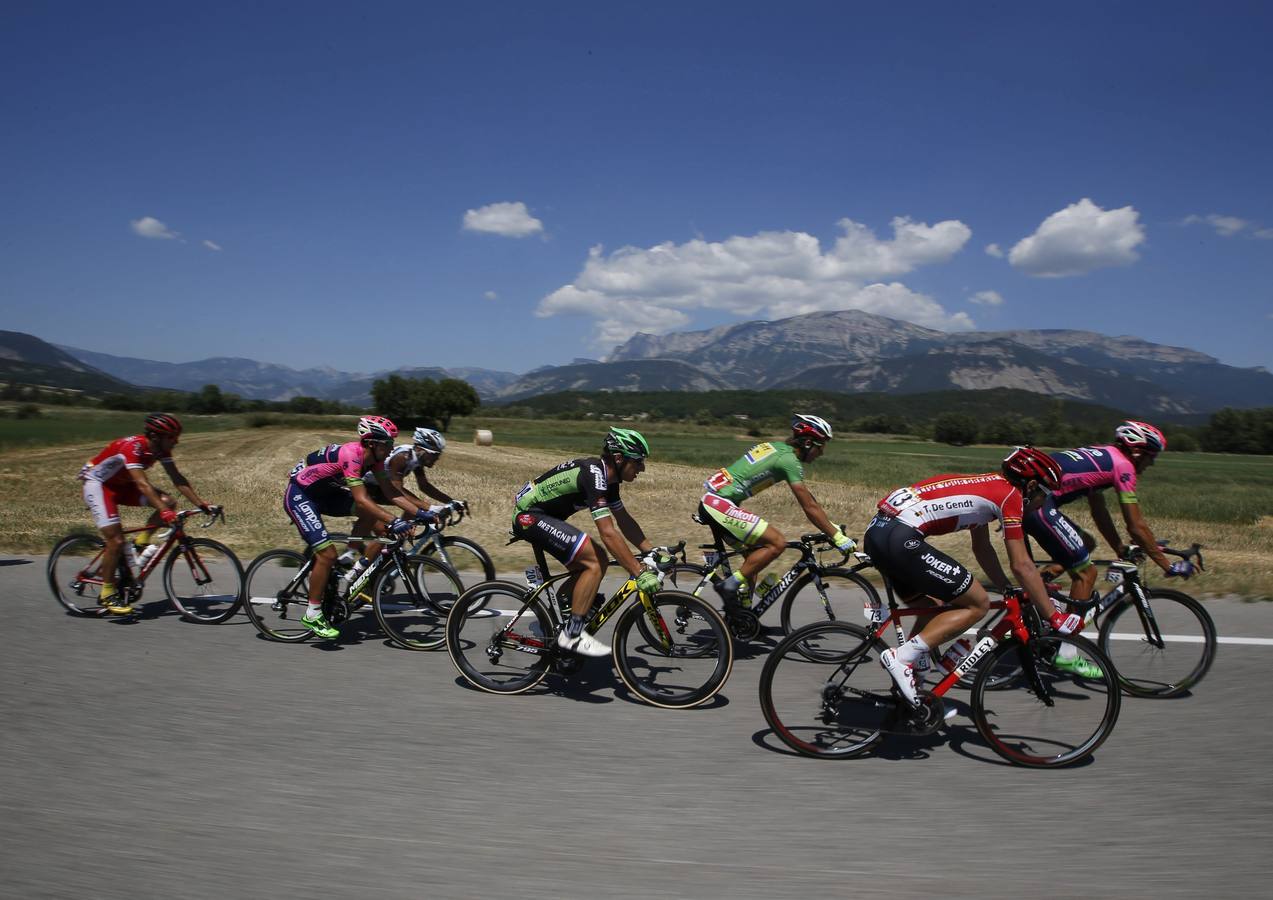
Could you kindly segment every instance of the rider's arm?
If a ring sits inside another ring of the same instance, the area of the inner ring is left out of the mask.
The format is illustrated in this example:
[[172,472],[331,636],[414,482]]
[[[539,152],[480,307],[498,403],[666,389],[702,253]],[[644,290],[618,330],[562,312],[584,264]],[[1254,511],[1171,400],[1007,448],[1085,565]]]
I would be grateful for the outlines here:
[[1048,595],[1035,563],[1030,556],[1024,540],[1005,538],[1005,545],[1011,569],[1017,581],[1025,590],[1030,600],[1046,623],[1057,610]]
[[1147,553],[1150,558],[1165,572],[1170,570],[1171,564],[1158,546],[1154,535],[1142,515],[1138,503],[1123,503],[1121,509],[1126,527],[1134,542]]
[[977,525],[970,529],[971,542],[974,555],[985,574],[1000,593],[1004,593],[1010,586],[1009,580],[991,543],[988,528],[984,525]]
[[630,544],[642,552],[648,552],[653,546],[644,534],[642,529],[632,516],[627,512],[626,508],[613,510],[613,516],[620,531]]
[[418,487],[422,493],[442,503],[450,503],[454,502],[453,498],[433,485],[427,478],[422,469],[418,469],[415,474]]
[[396,478],[391,475],[381,473],[376,475],[381,491],[388,502],[404,511],[405,517],[412,517],[423,505],[404,488],[401,477]]
[[157,510],[165,509],[168,505],[164,503],[158,490],[151,485],[143,469],[139,468],[129,468],[128,471],[138,489],[147,499],[153,508]]
[[1121,557],[1125,547],[1110,515],[1105,501],[1102,494],[1096,490],[1088,495],[1089,508],[1096,527],[1117,556]]
[[383,509],[372,500],[363,483],[360,481],[349,486],[356,508],[368,517],[382,523],[387,524],[394,521],[395,516]]
[[788,485],[809,522],[819,530],[828,535],[834,535],[839,529],[829,518],[821,506],[808,489],[803,482],[793,482]]
[[[195,491],[188,481],[179,471],[171,459],[161,460],[162,466],[176,489],[196,506],[203,507],[209,505]],[[135,479],[140,470],[132,470]]]
[[595,520],[597,530],[606,549],[624,569],[630,576],[635,577],[641,573],[642,568],[629,548],[613,514]]

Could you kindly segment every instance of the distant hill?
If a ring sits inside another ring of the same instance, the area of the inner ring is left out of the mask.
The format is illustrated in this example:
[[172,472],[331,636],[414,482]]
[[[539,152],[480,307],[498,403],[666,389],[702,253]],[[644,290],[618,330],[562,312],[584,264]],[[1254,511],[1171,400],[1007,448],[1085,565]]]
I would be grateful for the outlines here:
[[586,363],[539,369],[527,374],[503,389],[498,396],[499,403],[530,396],[579,389],[594,391],[620,392],[661,390],[697,392],[722,390],[729,386],[727,382],[689,364],[673,360],[640,360],[620,363]]
[[133,393],[140,389],[136,386],[113,376],[68,354],[55,346],[29,334],[0,330],[0,380],[22,384],[37,385],[81,391],[91,396],[114,392]]

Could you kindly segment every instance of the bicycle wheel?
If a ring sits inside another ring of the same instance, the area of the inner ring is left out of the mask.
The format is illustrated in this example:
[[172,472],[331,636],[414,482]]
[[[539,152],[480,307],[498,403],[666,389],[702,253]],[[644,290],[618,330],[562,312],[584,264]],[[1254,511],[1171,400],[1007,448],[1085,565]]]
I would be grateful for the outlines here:
[[84,535],[70,535],[59,541],[52,550],[48,559],[46,570],[49,585],[56,599],[68,613],[80,616],[92,616],[100,613],[99,597],[102,583],[99,564],[105,541],[100,537]]
[[[1014,764],[1035,768],[1063,767],[1086,759],[1102,744],[1114,727],[1120,708],[1120,693],[1112,662],[1092,641],[1071,635],[1050,634],[1024,645],[1014,640],[1006,641],[979,664],[969,701],[978,731],[994,752]],[[1099,668],[1101,676],[1088,679],[1055,666],[1055,659],[1069,655],[1062,649],[1068,646],[1074,654]]]
[[[661,591],[652,598],[654,612],[648,612],[642,602],[634,602],[623,611],[615,627],[612,652],[616,668],[627,687],[649,704],[666,708],[688,708],[705,702],[717,693],[728,678],[733,666],[733,644],[724,620],[705,600],[677,591]],[[648,633],[659,635],[657,640],[649,640]],[[646,620],[647,628],[637,627],[641,620]]]
[[705,566],[692,563],[677,563],[665,574],[664,583],[665,588],[691,594],[695,596],[706,598],[710,602],[715,602],[715,592],[706,578],[709,569]]
[[443,547],[440,553],[435,543],[429,543],[424,552],[451,567],[458,576],[465,589],[472,587],[484,581],[496,580],[495,566],[489,555],[480,545],[473,541],[462,537],[444,536],[440,538]]
[[801,627],[815,622],[836,621],[859,623],[864,622],[863,609],[870,605],[878,605],[881,601],[876,588],[861,574],[842,568],[823,570],[820,575],[821,588],[812,571],[803,573],[788,590],[782,601],[780,619],[783,632],[789,634]]
[[402,564],[411,577],[399,578],[394,571],[386,571],[379,575],[372,590],[375,616],[386,636],[400,647],[413,650],[435,650],[445,644],[447,613],[464,590],[458,575],[442,562],[429,556],[415,555],[407,557]]
[[539,683],[546,676],[551,658],[550,646],[555,637],[554,624],[547,609],[538,597],[525,607],[528,589],[523,586],[507,582],[491,581],[479,585],[462,594],[449,613],[446,625],[446,646],[453,662],[464,679],[477,688],[493,693],[512,694],[524,692]]
[[287,642],[302,642],[312,637],[312,632],[300,625],[300,619],[305,613],[308,602],[308,557],[298,552],[286,549],[274,549],[259,555],[249,566],[246,573],[243,608],[248,618],[261,634],[272,640]]
[[174,548],[169,554],[163,569],[163,584],[168,598],[184,619],[195,623],[212,624],[223,622],[233,616],[242,604],[245,576],[238,558],[226,547],[213,539],[191,538]]
[[767,657],[760,678],[759,693],[761,709],[769,726],[780,740],[798,754],[816,758],[853,758],[869,752],[882,740],[884,726],[897,708],[892,679],[877,661],[885,645],[860,625],[836,621],[810,624],[786,637]]
[[1166,698],[1178,696],[1197,684],[1206,674],[1215,659],[1217,640],[1214,622],[1201,604],[1189,595],[1170,589],[1146,590],[1151,617],[1144,617],[1132,591],[1108,611],[1100,627],[1099,646],[1113,661],[1123,690],[1137,697]]

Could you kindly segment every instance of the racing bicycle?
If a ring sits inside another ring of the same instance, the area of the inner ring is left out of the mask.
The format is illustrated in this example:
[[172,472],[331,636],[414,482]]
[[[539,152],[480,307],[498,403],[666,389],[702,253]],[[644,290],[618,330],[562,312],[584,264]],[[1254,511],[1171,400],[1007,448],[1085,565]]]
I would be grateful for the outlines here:
[[[186,531],[186,519],[198,513],[208,518],[200,527],[205,528],[225,519],[223,508],[213,506],[206,511],[194,509],[177,512],[176,518],[162,535],[162,540],[133,573],[122,551],[118,564],[116,587],[129,606],[139,604],[147,578],[159,567],[166,596],[184,620],[203,624],[220,623],[232,617],[243,601],[244,571],[235,554],[222,544],[211,539],[191,537]],[[105,544],[99,535],[73,534],[60,539],[52,550],[47,563],[47,579],[54,596],[69,614],[80,616],[105,616],[108,611],[98,603],[102,585],[101,560]],[[144,526],[123,531],[125,541],[150,528]],[[112,618],[136,618],[141,612],[136,611],[130,616]]]
[[[664,708],[687,708],[703,704],[718,693],[732,670],[734,652],[727,625],[712,606],[700,598],[679,591],[662,590],[650,596],[636,590],[634,579],[628,578],[608,600],[599,594],[584,628],[593,635],[618,612],[611,657],[624,685],[645,702]],[[484,691],[501,694],[523,693],[543,681],[550,672],[569,677],[582,666],[583,657],[556,647],[556,637],[570,614],[570,591],[562,584],[573,576],[568,571],[549,576],[544,554],[536,547],[536,565],[527,570],[525,584],[494,580],[469,589],[454,605],[447,620],[446,645],[456,667],[465,681]],[[652,566],[660,554],[683,556],[683,542],[675,547],[657,548],[642,559]]]

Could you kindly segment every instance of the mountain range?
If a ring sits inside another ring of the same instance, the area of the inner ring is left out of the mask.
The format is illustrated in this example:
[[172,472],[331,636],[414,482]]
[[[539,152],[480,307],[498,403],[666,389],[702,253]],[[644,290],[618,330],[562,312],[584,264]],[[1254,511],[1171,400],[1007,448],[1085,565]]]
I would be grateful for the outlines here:
[[256,360],[220,357],[187,363],[165,363],[48,344],[30,335],[0,331],[0,377],[24,382],[54,384],[100,391],[138,385],[194,391],[211,382],[242,397],[277,400],[303,395],[366,405],[373,380],[393,372],[412,377],[460,377],[474,386],[485,403],[507,402],[561,391],[710,391],[730,389],[810,389],[849,393],[876,392],[900,394],[1007,388],[1099,404],[1146,415],[1194,415],[1226,407],[1246,408],[1273,405],[1273,374],[1262,368],[1234,368],[1202,352],[1127,337],[1080,330],[1028,330],[948,333],[856,310],[807,314],[775,321],[751,321],[705,330],[658,335],[636,334],[601,361],[577,359],[567,365],[543,367],[524,374],[480,368],[405,368],[354,374],[326,367],[300,370]]

